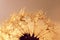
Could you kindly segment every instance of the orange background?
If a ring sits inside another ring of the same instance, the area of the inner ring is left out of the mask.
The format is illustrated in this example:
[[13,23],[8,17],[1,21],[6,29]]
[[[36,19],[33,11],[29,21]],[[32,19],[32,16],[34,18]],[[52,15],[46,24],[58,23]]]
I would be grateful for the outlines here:
[[[60,0],[0,0],[0,23],[9,18],[10,13],[14,12],[14,11],[18,12],[20,9],[25,7],[26,9],[26,10],[30,11],[34,11],[42,9],[45,13],[46,11],[47,16],[53,21],[57,23],[58,26],[56,27],[58,28],[57,32],[59,32],[60,30]],[[60,33],[59,34],[60,36]]]

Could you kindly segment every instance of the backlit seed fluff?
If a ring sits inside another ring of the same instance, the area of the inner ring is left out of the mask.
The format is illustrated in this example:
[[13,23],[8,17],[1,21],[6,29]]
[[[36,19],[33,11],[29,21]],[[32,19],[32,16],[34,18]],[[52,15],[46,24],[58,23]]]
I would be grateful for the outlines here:
[[7,20],[4,24],[4,26],[3,24],[1,28],[0,26],[0,40],[54,40],[54,24],[45,16],[47,15],[44,15],[43,11],[35,12],[32,13],[24,12],[24,10],[21,10],[20,12],[12,15],[10,19]]

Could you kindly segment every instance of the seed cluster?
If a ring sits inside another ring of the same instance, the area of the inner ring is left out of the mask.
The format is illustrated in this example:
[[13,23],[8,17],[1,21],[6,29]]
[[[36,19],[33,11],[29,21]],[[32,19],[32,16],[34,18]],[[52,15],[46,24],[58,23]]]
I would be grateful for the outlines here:
[[22,36],[18,39],[21,40],[39,40],[39,38],[35,37],[34,38],[34,33],[31,37],[30,34],[26,34],[28,33],[24,34],[24,36]]
[[54,28],[54,24],[51,23],[50,20],[47,19],[46,15],[44,15],[42,11],[41,11],[34,13],[28,13],[23,11],[25,10],[21,10],[19,13],[15,14],[12,15],[10,19],[6,22],[4,24],[1,28],[0,26],[0,40],[53,40],[54,34],[54,30],[53,32]]

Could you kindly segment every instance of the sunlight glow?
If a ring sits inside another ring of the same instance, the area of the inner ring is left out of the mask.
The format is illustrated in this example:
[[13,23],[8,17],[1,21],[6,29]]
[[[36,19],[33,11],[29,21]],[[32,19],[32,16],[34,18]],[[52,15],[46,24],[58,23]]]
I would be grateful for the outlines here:
[[21,40],[19,39],[21,36],[25,36],[22,34],[29,33],[32,37],[33,33],[35,38],[36,37],[40,39],[38,40],[54,40],[54,33],[55,35],[54,30],[54,24],[46,17],[47,16],[43,14],[43,11],[41,11],[31,14],[33,13],[28,14],[30,13],[24,12],[24,10],[21,10],[19,13],[15,14],[13,14],[9,20],[4,23],[4,26],[3,24],[1,28],[0,26],[0,40]]

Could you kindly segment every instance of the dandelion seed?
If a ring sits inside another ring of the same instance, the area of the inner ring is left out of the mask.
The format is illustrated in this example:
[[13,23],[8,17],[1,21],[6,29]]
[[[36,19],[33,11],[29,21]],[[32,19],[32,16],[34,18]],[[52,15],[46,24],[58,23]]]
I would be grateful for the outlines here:
[[[51,24],[51,22],[47,22],[48,19],[47,19],[47,17],[46,18],[42,11],[41,12],[39,11],[39,13],[37,12],[36,14],[33,13],[33,14],[29,14],[24,12],[22,9],[21,12],[19,12],[18,14],[15,14],[14,16],[12,15],[12,17],[6,23],[4,23],[4,25],[2,27],[0,27],[0,40],[53,40],[54,34],[53,32],[54,30],[53,28],[54,26],[50,26],[54,24]],[[33,15],[31,16],[31,15]],[[32,17],[33,16],[33,17]],[[53,30],[52,29],[53,29]]]

